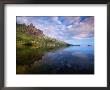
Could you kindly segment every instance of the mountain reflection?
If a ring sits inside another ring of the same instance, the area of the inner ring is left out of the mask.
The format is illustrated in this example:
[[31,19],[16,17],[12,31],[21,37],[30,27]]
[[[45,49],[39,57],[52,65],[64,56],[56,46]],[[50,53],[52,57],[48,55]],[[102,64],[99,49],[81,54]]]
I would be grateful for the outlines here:
[[62,48],[58,50],[47,52],[43,53],[45,54],[40,55],[41,57],[40,56],[39,61],[37,55],[39,54],[36,54],[36,57],[34,57],[35,60],[34,61],[30,66],[30,68],[27,73],[30,74],[50,74],[48,73],[53,74],[93,74],[94,72],[94,54],[93,54],[94,52],[93,47],[83,47],[69,46],[71,47]]

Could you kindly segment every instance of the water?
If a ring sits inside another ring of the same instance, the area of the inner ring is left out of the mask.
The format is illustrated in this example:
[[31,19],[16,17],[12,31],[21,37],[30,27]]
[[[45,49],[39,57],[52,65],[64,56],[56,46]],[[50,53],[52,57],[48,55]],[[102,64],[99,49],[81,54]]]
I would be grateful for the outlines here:
[[43,52],[42,56],[41,54],[39,59],[38,57],[40,56],[37,54],[36,53],[33,59],[33,62],[29,65],[28,63],[28,68],[26,73],[31,74],[94,74],[94,47],[90,46],[69,46],[71,47],[61,48],[59,50],[55,50],[46,52]]
[[34,48],[34,50],[26,49],[19,51],[17,51],[18,55],[17,53],[17,72],[20,74],[25,74],[23,73],[28,74],[94,74],[94,47],[92,46],[69,46],[71,47],[61,48],[57,50],[44,51],[40,50],[36,51]]

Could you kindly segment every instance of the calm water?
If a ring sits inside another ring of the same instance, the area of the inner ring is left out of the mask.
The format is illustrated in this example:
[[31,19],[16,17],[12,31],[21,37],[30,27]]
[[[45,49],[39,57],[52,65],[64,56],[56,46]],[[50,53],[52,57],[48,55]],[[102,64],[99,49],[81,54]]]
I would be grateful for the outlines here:
[[[28,70],[27,73],[30,74],[94,74],[94,47],[90,46],[69,46],[71,47],[61,48],[58,50],[46,52],[40,53],[39,55],[37,54],[33,56],[34,58],[32,59],[34,59],[32,63],[27,67],[30,68],[26,70]],[[28,56],[27,56],[28,58],[30,57]],[[39,56],[40,54],[40,58]]]
[[69,47],[62,48],[55,50],[50,50],[47,52],[46,50],[40,49],[28,49],[30,48],[17,49],[17,74],[94,74],[94,47],[92,46],[84,46],[86,47],[80,46],[71,46]]

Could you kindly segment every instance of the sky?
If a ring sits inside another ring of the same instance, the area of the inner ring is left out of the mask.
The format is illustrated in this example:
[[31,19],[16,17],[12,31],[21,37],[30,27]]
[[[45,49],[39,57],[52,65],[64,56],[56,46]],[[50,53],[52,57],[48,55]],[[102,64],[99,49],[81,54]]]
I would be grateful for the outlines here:
[[63,41],[67,43],[72,44],[89,45],[87,44],[93,45],[94,43],[94,16],[18,16],[16,17],[16,21],[18,24],[22,24],[25,23],[27,25],[31,24],[31,23],[37,28],[43,31],[43,33],[47,36],[58,39],[59,40]]

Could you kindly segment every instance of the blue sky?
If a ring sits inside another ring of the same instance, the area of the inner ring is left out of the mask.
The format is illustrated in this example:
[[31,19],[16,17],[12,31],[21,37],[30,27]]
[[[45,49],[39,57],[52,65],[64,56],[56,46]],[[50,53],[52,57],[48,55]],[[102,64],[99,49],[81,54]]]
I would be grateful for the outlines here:
[[20,24],[25,23],[26,25],[30,25],[28,24],[33,23],[34,26],[39,29],[43,31],[44,34],[50,37],[58,39],[71,44],[78,44],[85,45],[92,44],[93,46],[94,42],[94,16],[17,16],[16,20],[18,21],[16,22]]

